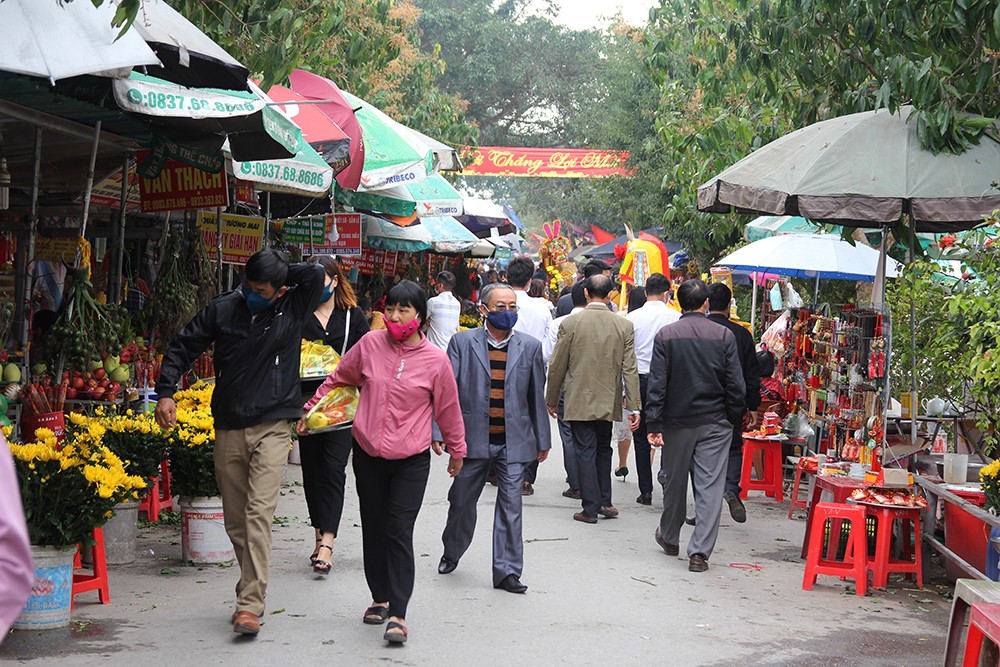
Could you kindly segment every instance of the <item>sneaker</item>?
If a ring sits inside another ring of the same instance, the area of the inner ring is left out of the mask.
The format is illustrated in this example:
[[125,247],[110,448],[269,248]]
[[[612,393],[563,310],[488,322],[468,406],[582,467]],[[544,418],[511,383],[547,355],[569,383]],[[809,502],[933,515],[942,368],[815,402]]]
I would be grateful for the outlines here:
[[731,516],[736,523],[745,523],[747,519],[745,506],[737,494],[731,491],[727,491],[724,495],[724,499],[728,504]]
[[708,568],[707,558],[700,554],[695,554],[690,557],[689,564],[689,571],[694,572],[705,572]]

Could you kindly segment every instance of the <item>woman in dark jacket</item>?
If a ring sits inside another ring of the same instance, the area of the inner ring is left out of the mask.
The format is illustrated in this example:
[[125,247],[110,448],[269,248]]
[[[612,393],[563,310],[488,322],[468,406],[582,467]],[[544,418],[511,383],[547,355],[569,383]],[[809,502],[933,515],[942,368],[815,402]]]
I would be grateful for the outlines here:
[[[315,573],[325,575],[331,571],[334,540],[338,532],[345,498],[346,468],[353,443],[351,429],[347,428],[310,435],[299,435],[299,443],[303,483],[311,524],[315,529],[316,546],[309,560]],[[320,341],[342,355],[360,340],[369,329],[367,318],[359,307],[355,293],[342,268],[333,256],[313,256],[309,261],[321,264],[326,274],[323,301],[303,326],[302,338],[312,341]],[[301,384],[304,400],[310,398],[326,377],[313,380],[303,380]]]

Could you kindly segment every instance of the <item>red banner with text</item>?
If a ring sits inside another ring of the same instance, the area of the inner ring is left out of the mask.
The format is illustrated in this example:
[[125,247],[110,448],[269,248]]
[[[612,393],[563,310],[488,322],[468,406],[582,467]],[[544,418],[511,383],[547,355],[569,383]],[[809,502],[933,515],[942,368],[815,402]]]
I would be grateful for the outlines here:
[[632,173],[626,166],[628,151],[577,149],[555,149],[500,147],[483,147],[473,150],[465,150],[462,154],[464,168],[463,175],[571,178],[588,178],[614,176],[628,176]]

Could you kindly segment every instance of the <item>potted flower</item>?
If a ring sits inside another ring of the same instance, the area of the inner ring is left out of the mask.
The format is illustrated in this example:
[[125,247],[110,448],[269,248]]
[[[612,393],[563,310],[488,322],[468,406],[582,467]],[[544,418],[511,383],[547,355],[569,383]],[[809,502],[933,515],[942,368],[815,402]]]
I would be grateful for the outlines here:
[[225,531],[221,499],[214,473],[214,451],[215,437],[214,422],[211,411],[211,399],[215,384],[197,382],[189,388],[174,394],[177,414],[177,424],[171,435],[172,442],[169,457],[173,489],[180,497],[182,549],[182,559],[198,563],[218,563],[231,561],[236,555]]
[[[136,414],[129,410],[122,414],[107,413],[102,406],[97,408],[93,416],[72,412],[68,417],[68,432],[72,438],[80,431],[92,431],[100,436],[101,442],[124,462],[129,473],[143,478],[148,489],[153,487],[153,481],[159,474],[160,463],[165,459],[170,441],[168,434],[157,425],[151,415]],[[108,521],[104,532],[107,564],[125,564],[135,561],[139,500],[130,499],[115,506],[115,515]]]
[[[123,461],[101,443],[102,429],[87,427],[60,444],[51,430],[43,428],[36,430],[34,442],[8,444],[15,462],[36,571],[36,586],[14,627],[24,629],[45,629],[65,626],[69,623],[73,561],[76,544],[92,544],[92,531],[107,521],[117,503],[138,497],[146,485],[141,477],[127,474]],[[4,434],[9,437],[10,431],[5,427]]]

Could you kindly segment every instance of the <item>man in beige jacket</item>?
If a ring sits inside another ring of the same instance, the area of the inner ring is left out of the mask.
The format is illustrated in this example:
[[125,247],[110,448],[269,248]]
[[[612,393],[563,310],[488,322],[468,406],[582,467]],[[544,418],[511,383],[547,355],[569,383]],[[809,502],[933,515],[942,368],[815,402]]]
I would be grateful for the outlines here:
[[608,310],[608,300],[614,284],[606,275],[596,275],[587,279],[585,288],[588,304],[586,308],[562,323],[549,366],[546,403],[551,414],[556,417],[561,390],[564,394],[564,419],[570,426],[577,449],[582,510],[574,515],[575,520],[591,524],[596,523],[598,514],[610,518],[618,517],[619,512],[611,503],[611,440],[612,422],[622,418],[623,379],[628,408],[630,429],[635,430],[639,424],[640,396],[632,323]]

